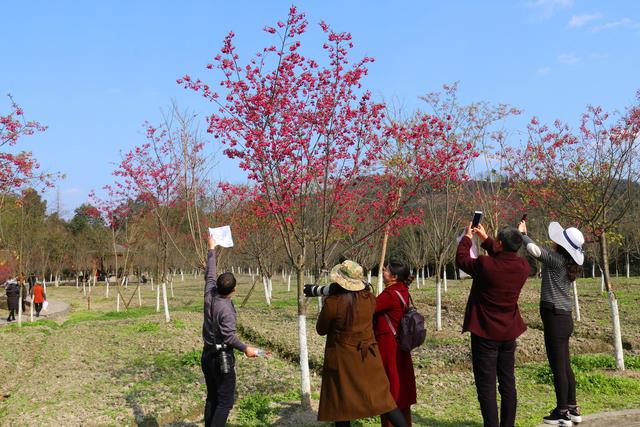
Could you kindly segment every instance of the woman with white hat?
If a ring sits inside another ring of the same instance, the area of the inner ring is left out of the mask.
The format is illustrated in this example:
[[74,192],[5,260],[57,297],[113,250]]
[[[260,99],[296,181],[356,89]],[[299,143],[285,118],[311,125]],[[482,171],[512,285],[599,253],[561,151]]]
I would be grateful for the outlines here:
[[544,329],[545,346],[550,367],[553,373],[557,406],[549,415],[544,417],[544,424],[569,426],[582,422],[579,408],[576,401],[576,386],[574,374],[570,365],[569,339],[573,332],[573,312],[572,283],[578,277],[584,258],[582,247],[584,240],[583,234],[575,227],[564,229],[556,222],[550,222],[548,229],[549,238],[554,242],[552,251],[536,245],[527,235],[526,224],[524,220],[517,225],[522,234],[528,252],[542,263],[542,275],[540,311]]
[[385,414],[395,427],[407,427],[403,414],[397,407],[391,394],[389,385],[373,330],[373,316],[376,306],[376,300],[371,292],[369,284],[365,282],[362,267],[354,261],[346,260],[332,268],[330,275],[332,282],[330,295],[326,298],[316,324],[318,334],[327,336],[324,358],[318,416],[319,421],[333,421],[337,427],[349,426],[352,420]]

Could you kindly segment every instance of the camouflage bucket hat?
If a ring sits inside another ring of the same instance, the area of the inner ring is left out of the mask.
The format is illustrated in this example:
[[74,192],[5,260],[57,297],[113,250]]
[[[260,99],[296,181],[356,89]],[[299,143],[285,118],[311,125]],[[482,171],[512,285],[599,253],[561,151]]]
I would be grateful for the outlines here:
[[345,289],[351,291],[359,291],[365,288],[363,268],[356,262],[350,260],[346,260],[343,262],[333,267],[330,273],[330,279]]

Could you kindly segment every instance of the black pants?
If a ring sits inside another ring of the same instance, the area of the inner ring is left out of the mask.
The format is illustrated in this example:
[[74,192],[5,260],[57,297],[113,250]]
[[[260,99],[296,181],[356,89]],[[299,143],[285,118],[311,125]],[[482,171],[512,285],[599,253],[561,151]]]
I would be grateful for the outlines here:
[[[514,373],[516,341],[496,341],[487,339],[471,334],[471,343],[473,370],[477,393],[485,427],[513,427],[515,423],[517,402],[517,396]],[[501,398],[500,418],[498,414],[496,394],[496,375],[499,383],[498,388]]]
[[15,320],[15,311],[18,311],[16,310],[10,309],[9,311],[9,315],[7,319],[9,321]]
[[201,359],[201,365],[205,378],[207,390],[207,394],[204,415],[205,427],[222,427],[226,425],[227,419],[234,403],[236,383],[235,362],[234,356],[232,350],[228,351],[229,357],[230,371],[226,375],[220,372],[220,366],[218,355],[214,348],[209,346],[205,346]]
[[573,320],[571,312],[567,312],[559,313],[552,309],[540,307],[540,312],[544,327],[544,337],[548,361],[553,374],[557,405],[557,409],[567,409],[569,405],[576,405],[576,384],[574,374],[570,365],[569,339],[573,332]]
[[36,311],[36,315],[39,316],[40,312],[42,309],[43,303],[34,303],[34,306]]

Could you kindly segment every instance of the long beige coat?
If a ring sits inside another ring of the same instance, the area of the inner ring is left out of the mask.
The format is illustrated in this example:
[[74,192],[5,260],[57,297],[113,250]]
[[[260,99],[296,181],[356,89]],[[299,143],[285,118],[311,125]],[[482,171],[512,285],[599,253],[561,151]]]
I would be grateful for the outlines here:
[[[316,324],[317,332],[321,335],[327,334],[318,417],[319,421],[345,421],[379,415],[392,410],[397,406],[390,393],[389,384],[381,359],[373,331],[372,321],[376,303],[375,298],[369,291],[362,291],[329,296],[326,299]],[[352,327],[347,328],[347,308],[350,296],[355,297]]]

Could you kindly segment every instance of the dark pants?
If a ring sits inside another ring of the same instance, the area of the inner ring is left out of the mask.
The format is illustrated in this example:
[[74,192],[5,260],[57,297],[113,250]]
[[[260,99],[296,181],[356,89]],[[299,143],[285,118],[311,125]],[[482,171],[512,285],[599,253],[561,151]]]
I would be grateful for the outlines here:
[[569,405],[576,405],[576,384],[574,374],[570,365],[569,339],[573,331],[573,319],[570,312],[559,313],[552,309],[544,308],[540,308],[540,312],[544,327],[544,337],[548,361],[554,377],[554,385],[558,409],[567,409]]
[[16,310],[10,309],[9,311],[9,315],[7,319],[7,321],[10,321],[15,320],[15,311],[18,311]]
[[34,306],[36,311],[36,315],[39,316],[40,312],[42,309],[43,303],[34,303]]
[[229,350],[230,370],[226,375],[220,372],[220,366],[218,355],[212,346],[205,346],[201,359],[201,365],[205,378],[207,390],[207,394],[204,415],[205,427],[222,427],[226,425],[227,419],[234,403],[236,382],[235,363],[233,352]]
[[[515,340],[511,341],[496,341],[487,339],[471,334],[471,346],[474,377],[479,401],[485,427],[513,427],[515,423],[517,400],[514,369],[516,344]],[[499,383],[498,389],[501,397],[500,420],[498,422],[498,415],[496,393],[496,375]]]

